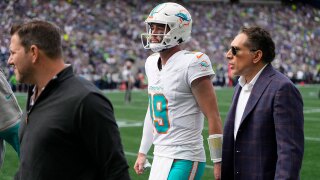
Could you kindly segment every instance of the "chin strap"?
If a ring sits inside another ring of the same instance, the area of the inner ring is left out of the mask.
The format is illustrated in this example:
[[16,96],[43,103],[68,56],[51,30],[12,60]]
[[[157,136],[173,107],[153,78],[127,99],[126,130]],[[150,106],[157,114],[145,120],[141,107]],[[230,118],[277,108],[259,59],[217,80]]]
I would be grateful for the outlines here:
[[221,162],[222,156],[222,143],[223,135],[221,134],[212,134],[214,135],[210,135],[207,140],[208,140],[208,142],[210,153],[211,159],[214,163]]

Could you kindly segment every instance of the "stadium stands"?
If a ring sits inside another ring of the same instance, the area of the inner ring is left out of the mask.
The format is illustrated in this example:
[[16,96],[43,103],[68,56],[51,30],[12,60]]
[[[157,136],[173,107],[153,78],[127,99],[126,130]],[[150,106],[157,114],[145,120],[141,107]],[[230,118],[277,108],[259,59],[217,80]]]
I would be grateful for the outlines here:
[[[1,19],[0,38],[0,67],[6,69],[9,79],[13,86],[16,82],[11,68],[6,65],[9,54],[8,46],[10,41],[9,30],[12,24],[34,18],[49,20],[59,25],[63,31],[63,41],[65,61],[74,65],[76,73],[95,82],[101,88],[117,88],[121,82],[120,71],[125,59],[130,57],[136,60],[137,71],[143,72],[145,58],[151,53],[143,49],[140,40],[140,33],[146,30],[143,22],[154,5],[160,2],[137,0],[128,1],[102,0],[85,1],[67,0],[44,1],[38,0],[23,0],[13,1],[5,0],[0,2]],[[209,55],[216,69],[221,74],[226,74],[227,64],[224,56],[232,39],[243,25],[259,25],[269,30],[275,41],[277,54],[274,64],[281,71],[289,76],[294,82],[311,83],[320,83],[320,53],[318,49],[320,45],[320,10],[309,5],[299,4],[284,5],[280,4],[246,4],[215,3],[211,2],[181,1],[183,5],[189,9],[193,17],[193,39],[186,45],[186,49],[202,51]]]

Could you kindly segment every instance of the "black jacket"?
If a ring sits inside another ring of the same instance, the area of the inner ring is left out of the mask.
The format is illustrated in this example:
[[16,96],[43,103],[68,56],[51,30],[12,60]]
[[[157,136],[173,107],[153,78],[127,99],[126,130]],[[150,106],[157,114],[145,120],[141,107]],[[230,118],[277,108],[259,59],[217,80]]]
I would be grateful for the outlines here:
[[115,119],[112,105],[108,99],[91,83],[80,77],[75,77],[71,65],[62,71],[54,78],[49,82],[34,104],[30,107],[30,98],[32,95],[32,91],[28,92],[27,112],[26,117],[21,124],[20,134],[21,152],[21,163],[15,179],[28,180],[91,180],[114,179],[129,179],[128,166],[124,155],[119,132]]

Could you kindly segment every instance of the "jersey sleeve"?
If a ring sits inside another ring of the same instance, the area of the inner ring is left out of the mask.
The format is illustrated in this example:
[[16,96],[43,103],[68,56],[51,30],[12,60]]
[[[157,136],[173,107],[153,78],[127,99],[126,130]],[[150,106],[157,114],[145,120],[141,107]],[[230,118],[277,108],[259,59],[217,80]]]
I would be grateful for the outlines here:
[[153,142],[153,128],[152,121],[150,116],[149,107],[148,108],[144,122],[143,133],[141,143],[139,150],[140,153],[147,154]]
[[209,58],[206,54],[199,52],[197,53],[195,53],[194,56],[190,62],[190,63],[187,70],[187,77],[188,85],[191,86],[191,83],[196,79],[205,76],[210,76],[211,80],[213,78],[215,73],[214,72],[212,68],[211,62]]

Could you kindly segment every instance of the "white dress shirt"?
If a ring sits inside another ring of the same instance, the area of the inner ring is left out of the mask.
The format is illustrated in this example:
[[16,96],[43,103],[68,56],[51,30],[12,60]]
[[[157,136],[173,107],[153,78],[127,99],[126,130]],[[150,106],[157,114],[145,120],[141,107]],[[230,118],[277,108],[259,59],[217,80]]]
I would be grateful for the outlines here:
[[265,67],[267,66],[265,65],[255,76],[250,82],[251,83],[246,83],[246,81],[244,77],[242,76],[240,76],[239,80],[239,84],[242,88],[241,92],[240,93],[236,109],[235,119],[234,130],[234,137],[236,140],[236,137],[238,130],[240,126],[241,121],[245,108],[251,93],[253,87],[256,81]]

